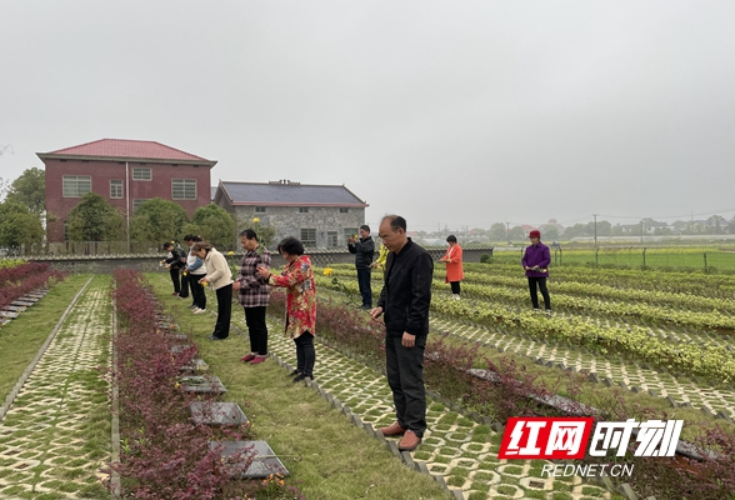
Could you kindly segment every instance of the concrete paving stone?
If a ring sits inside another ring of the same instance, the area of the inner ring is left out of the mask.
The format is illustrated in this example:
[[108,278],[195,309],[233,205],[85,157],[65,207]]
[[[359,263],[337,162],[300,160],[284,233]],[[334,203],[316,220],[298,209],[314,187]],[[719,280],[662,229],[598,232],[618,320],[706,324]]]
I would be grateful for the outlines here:
[[[481,424],[470,418],[460,416],[444,431],[435,430],[437,423],[452,411],[440,403],[430,403],[427,418],[428,428],[424,436],[423,444],[410,454],[416,468],[441,475],[444,484],[453,477],[452,470],[470,470],[473,474],[463,481],[462,491],[472,491],[472,485],[476,484],[490,495],[488,476],[494,484],[515,486],[523,497],[524,488],[517,485],[517,475],[497,473],[497,450],[500,437],[495,431],[491,431],[492,438],[486,442],[478,443],[472,441],[473,431]],[[358,417],[367,431],[376,434],[375,429],[392,424],[395,420],[392,398],[385,376],[369,369],[356,370],[354,361],[323,345],[317,344],[317,359],[314,371],[320,388],[326,391],[328,401],[345,401],[349,405],[351,418]],[[292,343],[281,337],[271,337],[270,350],[287,364],[295,364],[295,354]],[[378,438],[388,446],[390,441],[397,451],[397,439],[384,437],[378,433]],[[611,493],[599,488],[600,498],[611,499]],[[269,318],[270,327],[275,331],[283,326]],[[238,317],[233,319],[234,324],[244,329],[244,320]],[[548,477],[549,491],[553,491],[553,486],[558,479]],[[527,470],[531,470],[530,461],[511,461],[527,464]],[[582,493],[571,495],[574,500],[583,498]],[[476,328],[476,334],[484,334],[485,330]],[[485,474],[473,480],[474,475],[481,472]],[[430,410],[435,404],[440,410]],[[509,461],[500,461],[501,465]],[[503,478],[510,480],[507,484]]]
[[[633,361],[618,357],[607,359],[581,353],[581,349],[567,348],[564,353],[557,356],[557,349],[538,342],[529,342],[517,336],[495,332],[479,332],[476,328],[465,326],[451,320],[432,318],[431,323],[432,329],[451,333],[467,339],[476,340],[494,339],[509,350],[532,358],[535,362],[549,366],[559,362],[569,365],[573,364],[579,370],[585,370],[595,374],[596,378],[607,385],[617,384],[626,388],[634,385],[647,391],[653,390],[662,397],[674,395],[677,400],[691,401],[698,406],[704,406],[721,411],[735,419],[735,392],[729,389],[717,390],[702,381],[692,381],[692,377],[685,378],[636,365]],[[735,335],[731,341],[735,346]]]
[[[90,458],[90,451],[86,449],[89,420],[88,414],[94,406],[108,407],[105,395],[99,403],[92,403],[100,398],[100,391],[88,387],[77,378],[81,374],[93,372],[101,363],[101,357],[109,348],[110,325],[103,322],[103,311],[109,304],[109,290],[104,282],[98,279],[85,291],[23,387],[0,426],[0,436],[6,436],[12,444],[0,447],[0,497],[12,488],[24,491],[31,498],[53,492],[54,498],[73,499],[80,498],[78,492],[85,488],[90,480],[94,482],[101,462]],[[62,485],[51,488],[44,485],[50,480]],[[69,434],[76,433],[78,438]]]

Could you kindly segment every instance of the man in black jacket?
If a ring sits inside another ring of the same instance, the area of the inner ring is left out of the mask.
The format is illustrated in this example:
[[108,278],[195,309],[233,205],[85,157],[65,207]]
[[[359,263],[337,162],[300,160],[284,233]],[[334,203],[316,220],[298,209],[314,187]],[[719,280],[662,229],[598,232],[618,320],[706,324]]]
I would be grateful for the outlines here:
[[372,296],[370,280],[371,274],[371,269],[375,248],[374,242],[370,235],[370,228],[366,225],[362,225],[359,230],[360,239],[357,242],[354,237],[348,238],[348,248],[351,253],[356,254],[355,262],[359,287],[362,298],[362,308],[368,310],[372,308]]
[[377,319],[384,314],[386,327],[386,364],[388,381],[393,393],[397,422],[379,430],[384,436],[403,436],[398,447],[403,451],[413,450],[420,444],[426,427],[426,404],[423,377],[423,359],[429,327],[429,312],[433,274],[433,261],[428,252],[407,237],[405,219],[394,214],[382,218],[379,233],[384,244],[390,251],[386,261],[385,283],[376,308],[371,311],[371,318]]

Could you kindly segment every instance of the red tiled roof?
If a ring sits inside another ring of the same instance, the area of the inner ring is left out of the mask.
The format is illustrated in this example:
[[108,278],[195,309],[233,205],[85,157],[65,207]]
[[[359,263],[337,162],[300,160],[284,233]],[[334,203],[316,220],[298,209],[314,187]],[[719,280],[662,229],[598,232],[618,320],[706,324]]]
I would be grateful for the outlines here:
[[115,139],[103,139],[47,153],[55,155],[86,156],[123,158],[138,158],[172,160],[209,161],[201,157],[152,141],[127,140]]

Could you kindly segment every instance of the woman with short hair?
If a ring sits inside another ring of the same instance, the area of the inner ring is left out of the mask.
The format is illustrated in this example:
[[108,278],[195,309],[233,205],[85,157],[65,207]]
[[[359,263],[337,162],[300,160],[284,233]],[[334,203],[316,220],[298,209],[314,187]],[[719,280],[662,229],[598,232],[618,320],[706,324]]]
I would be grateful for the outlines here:
[[216,326],[213,334],[209,336],[209,340],[223,340],[229,336],[231,314],[233,281],[231,278],[231,272],[229,266],[225,257],[210,244],[202,242],[198,242],[193,247],[193,254],[203,259],[208,273],[197,282],[206,286],[208,283],[216,293],[218,305]]
[[462,262],[463,258],[463,250],[457,242],[457,238],[453,235],[449,235],[446,239],[449,245],[444,256],[439,261],[446,263],[446,277],[445,282],[449,283],[452,291],[452,299],[456,300],[460,300],[460,281],[464,279],[463,266]]
[[238,292],[239,303],[243,308],[249,333],[251,350],[241,361],[255,365],[261,363],[267,359],[268,349],[268,331],[266,321],[266,309],[269,304],[270,290],[265,278],[258,273],[257,268],[261,265],[270,270],[271,260],[270,253],[264,246],[259,243],[256,232],[251,229],[246,229],[239,234],[241,246],[246,251],[242,259],[239,273],[234,282],[233,291]]
[[301,241],[293,237],[287,237],[279,243],[278,250],[287,262],[283,272],[279,275],[274,275],[263,265],[258,266],[258,273],[272,286],[283,287],[287,289],[286,319],[285,332],[295,341],[297,352],[297,369],[290,375],[295,375],[293,382],[303,381],[307,377],[313,379],[313,370],[315,362],[315,355],[314,342],[316,315],[316,291],[313,270],[309,256],[304,255],[304,247]]

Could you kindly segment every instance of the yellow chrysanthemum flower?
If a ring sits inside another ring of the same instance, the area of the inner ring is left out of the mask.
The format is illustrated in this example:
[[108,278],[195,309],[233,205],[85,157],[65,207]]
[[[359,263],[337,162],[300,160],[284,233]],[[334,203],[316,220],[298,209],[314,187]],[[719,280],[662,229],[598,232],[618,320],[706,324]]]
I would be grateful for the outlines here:
[[260,221],[261,220],[257,217],[256,217],[251,220],[255,223],[259,223]]
[[228,250],[227,255],[234,255],[234,251],[229,251]]
[[331,268],[325,268],[323,271],[323,275],[328,276],[332,275],[333,271],[333,269]]

